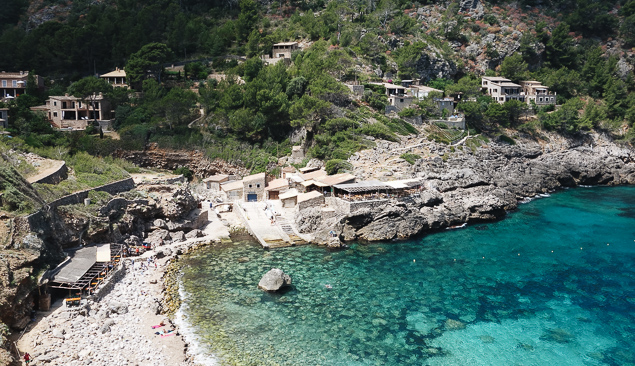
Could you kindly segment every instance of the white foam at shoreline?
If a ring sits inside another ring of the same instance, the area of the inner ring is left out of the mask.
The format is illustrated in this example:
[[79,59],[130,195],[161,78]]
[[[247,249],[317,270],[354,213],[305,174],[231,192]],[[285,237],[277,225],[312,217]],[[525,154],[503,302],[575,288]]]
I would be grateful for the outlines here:
[[543,193],[541,194],[536,194],[535,196],[531,197],[526,197],[519,201],[519,203],[523,204],[528,203],[534,200],[541,198],[547,198],[552,196],[548,193]]
[[195,331],[194,326],[187,321],[184,311],[184,307],[186,306],[188,295],[183,288],[181,280],[179,280],[178,294],[181,299],[181,306],[175,314],[174,322],[178,325],[181,334],[188,344],[188,354],[193,355],[193,362],[198,365],[209,366],[216,366],[219,364],[219,360],[215,355],[211,354],[201,345],[200,340]]

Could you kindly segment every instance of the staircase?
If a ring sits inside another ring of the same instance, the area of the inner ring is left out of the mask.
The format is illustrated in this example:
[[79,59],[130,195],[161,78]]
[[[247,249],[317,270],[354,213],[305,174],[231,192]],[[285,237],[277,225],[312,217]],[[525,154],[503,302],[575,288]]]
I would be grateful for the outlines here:
[[308,243],[302,239],[296,234],[291,225],[288,221],[284,219],[279,219],[281,220],[277,222],[279,226],[282,230],[289,238],[289,239],[291,246],[294,246],[306,244]]

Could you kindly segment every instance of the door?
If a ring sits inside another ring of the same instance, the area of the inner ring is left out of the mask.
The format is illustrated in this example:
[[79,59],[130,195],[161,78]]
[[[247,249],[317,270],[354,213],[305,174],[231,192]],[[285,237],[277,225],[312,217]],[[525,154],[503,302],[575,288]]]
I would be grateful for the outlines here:
[[257,194],[247,194],[247,202],[257,202]]
[[270,191],[269,194],[269,199],[271,200],[275,200],[279,199],[279,191]]

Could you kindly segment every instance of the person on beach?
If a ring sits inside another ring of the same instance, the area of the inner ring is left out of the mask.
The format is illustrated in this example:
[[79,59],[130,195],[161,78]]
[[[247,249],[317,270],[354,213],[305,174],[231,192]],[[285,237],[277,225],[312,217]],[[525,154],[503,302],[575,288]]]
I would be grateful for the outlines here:
[[28,365],[31,361],[31,357],[29,353],[27,352],[26,352],[23,357],[26,364]]

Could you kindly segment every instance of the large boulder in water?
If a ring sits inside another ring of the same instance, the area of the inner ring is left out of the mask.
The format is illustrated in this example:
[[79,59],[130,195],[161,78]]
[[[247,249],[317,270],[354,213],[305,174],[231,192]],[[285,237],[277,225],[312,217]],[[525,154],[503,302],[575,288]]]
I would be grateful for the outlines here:
[[272,269],[263,276],[258,285],[258,288],[262,289],[269,292],[279,291],[278,290],[283,287],[291,284],[291,280],[290,276],[286,274],[280,269],[276,268]]

